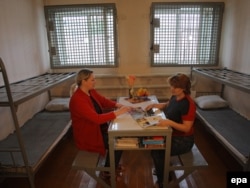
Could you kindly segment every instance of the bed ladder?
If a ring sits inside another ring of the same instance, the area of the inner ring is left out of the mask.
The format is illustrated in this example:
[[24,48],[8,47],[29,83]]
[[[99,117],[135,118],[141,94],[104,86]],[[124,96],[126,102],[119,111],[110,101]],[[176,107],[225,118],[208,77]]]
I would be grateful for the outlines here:
[[14,124],[17,137],[19,145],[23,159],[25,165],[31,188],[35,188],[34,180],[34,176],[29,167],[29,165],[26,151],[25,149],[23,140],[20,129],[16,112],[17,112],[17,107],[14,103],[12,96],[9,82],[6,70],[3,62],[1,58],[0,59],[0,71],[2,74],[3,79],[5,88],[7,93],[8,100],[8,104],[4,104],[0,106],[9,106],[10,108]]

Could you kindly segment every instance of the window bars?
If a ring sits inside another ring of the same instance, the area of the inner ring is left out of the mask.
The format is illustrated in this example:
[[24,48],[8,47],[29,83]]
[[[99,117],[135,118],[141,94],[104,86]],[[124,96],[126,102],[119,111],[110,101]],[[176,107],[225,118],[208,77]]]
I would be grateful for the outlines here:
[[221,31],[222,19],[224,7],[224,3],[216,3],[152,3],[151,10],[151,66],[179,66],[202,65],[217,65],[218,63],[219,48]]
[[51,66],[53,68],[88,67],[113,67],[117,66],[117,56],[116,11],[115,4],[97,4],[93,5],[81,5],[59,6],[45,6],[45,13],[47,28]]

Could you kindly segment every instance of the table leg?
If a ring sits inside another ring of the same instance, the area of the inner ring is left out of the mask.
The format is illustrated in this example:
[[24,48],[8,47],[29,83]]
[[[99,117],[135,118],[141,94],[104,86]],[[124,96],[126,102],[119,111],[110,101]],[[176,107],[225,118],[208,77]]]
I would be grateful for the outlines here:
[[163,187],[167,187],[168,186],[169,174],[170,170],[169,172],[170,166],[170,159],[171,143],[171,134],[168,134],[167,138],[166,136],[166,141],[165,156],[164,174],[163,181]]
[[116,187],[116,180],[115,165],[115,158],[114,151],[115,153],[114,146],[114,137],[109,134],[109,149],[110,161],[110,165],[111,181],[111,187],[114,188]]

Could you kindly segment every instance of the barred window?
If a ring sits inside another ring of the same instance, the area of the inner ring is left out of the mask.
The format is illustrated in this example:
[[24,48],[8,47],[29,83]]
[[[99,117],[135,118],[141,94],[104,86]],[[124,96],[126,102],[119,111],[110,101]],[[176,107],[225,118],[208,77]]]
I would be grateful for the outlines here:
[[152,20],[151,25],[151,66],[179,66],[202,65],[217,65],[218,61],[220,41],[224,3],[214,3],[152,3],[151,8],[151,16]]
[[98,4],[92,5],[87,5],[47,6],[45,6],[45,13],[49,45],[49,49],[51,65],[51,68],[64,68],[87,67],[117,67],[117,56],[116,23],[116,9],[114,4]]

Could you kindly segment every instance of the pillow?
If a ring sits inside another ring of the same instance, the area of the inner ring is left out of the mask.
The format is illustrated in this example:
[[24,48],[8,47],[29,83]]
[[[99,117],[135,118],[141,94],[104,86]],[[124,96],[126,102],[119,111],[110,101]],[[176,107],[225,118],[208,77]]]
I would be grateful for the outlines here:
[[68,111],[69,109],[69,102],[70,98],[55,98],[50,101],[48,103],[45,107],[46,110],[49,111]]
[[205,96],[201,96],[194,99],[195,103],[197,104],[199,108],[204,109],[213,109],[224,108],[228,106],[228,102],[221,98],[220,96],[216,95],[209,95]]

